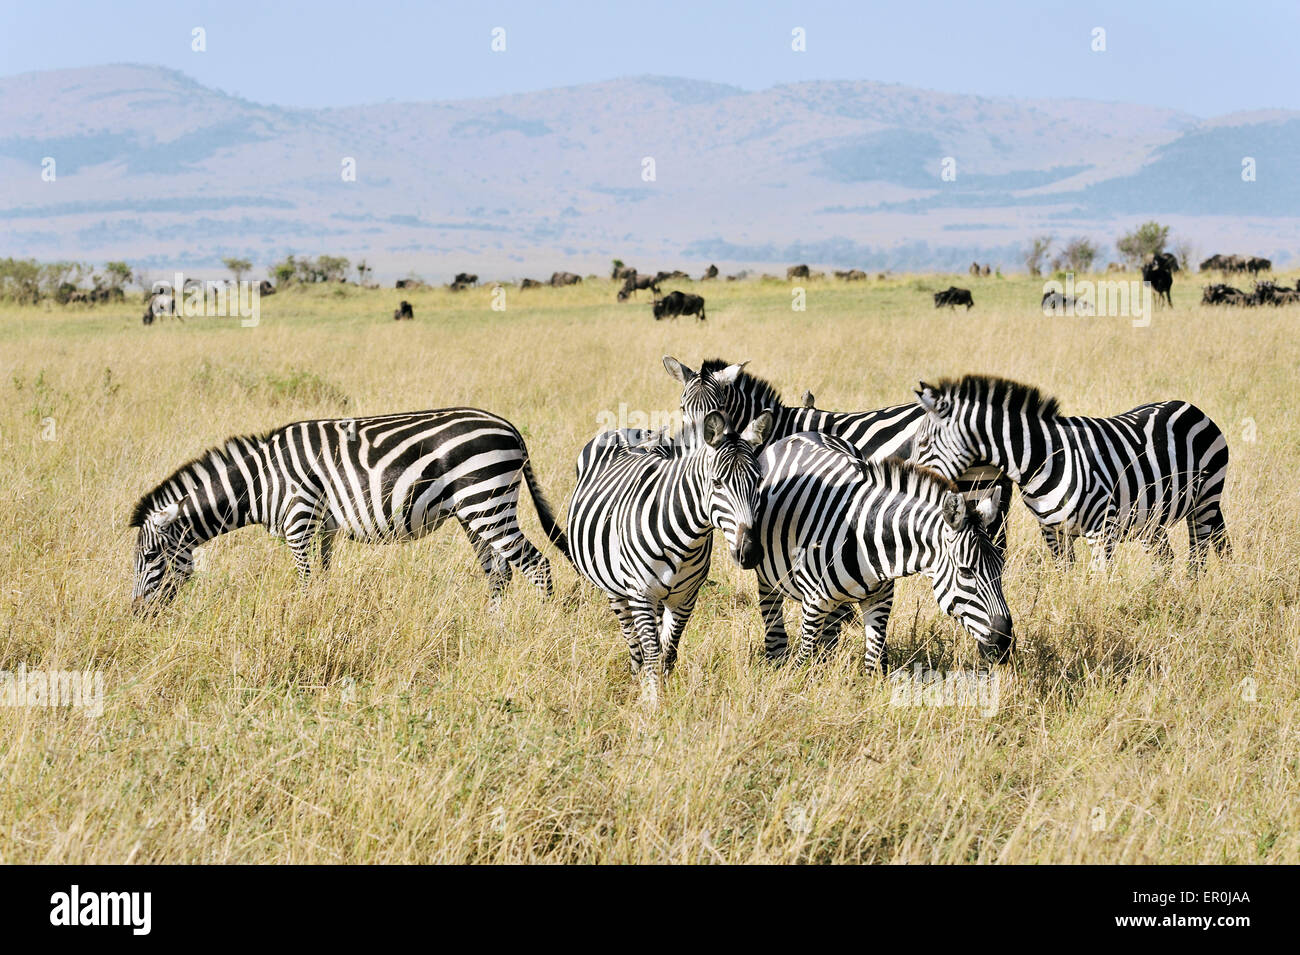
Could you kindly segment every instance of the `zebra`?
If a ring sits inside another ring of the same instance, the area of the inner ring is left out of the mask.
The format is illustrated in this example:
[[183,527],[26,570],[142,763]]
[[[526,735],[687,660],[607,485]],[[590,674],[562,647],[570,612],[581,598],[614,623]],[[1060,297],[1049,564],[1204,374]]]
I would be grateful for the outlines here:
[[789,657],[782,605],[785,597],[800,601],[802,616],[800,643],[792,661],[802,664],[841,608],[857,604],[862,608],[866,639],[866,669],[884,671],[886,631],[897,578],[921,572],[930,578],[939,607],[959,620],[977,641],[986,659],[1007,660],[1013,646],[1012,623],[1002,589],[1003,556],[986,534],[999,512],[1000,487],[974,504],[962,495],[955,483],[928,469],[894,458],[867,462],[848,441],[820,433],[801,433],[774,442],[763,451],[757,532],[763,555],[757,567],[759,605],[764,622],[766,654],[771,661]]
[[[911,452],[911,444],[925,413],[912,402],[864,412],[825,411],[812,406],[812,393],[806,391],[800,407],[786,406],[773,384],[744,370],[748,362],[730,364],[722,359],[706,360],[697,373],[669,355],[663,359],[667,372],[683,386],[681,408],[683,423],[693,423],[710,410],[723,410],[731,420],[748,421],[763,410],[772,410],[774,418],[770,441],[802,432],[819,432],[839,437],[855,447],[859,454],[870,461],[893,456],[907,458]],[[993,486],[1001,487],[999,512],[990,531],[996,545],[1005,548],[1005,519],[1010,503],[1011,483],[993,467],[972,467],[956,481],[967,497],[983,496]]]
[[599,435],[584,447],[577,462],[577,481],[569,507],[568,526],[571,559],[580,573],[605,592],[629,648],[632,675],[641,674],[644,702],[657,704],[662,676],[674,667],[681,638],[710,565],[713,528],[721,529],[734,559],[743,567],[752,568],[760,557],[753,535],[753,503],[760,479],[756,448],[765,441],[771,426],[771,413],[760,414],[738,435],[721,412],[705,414],[697,428],[686,428],[675,440],[647,432],[613,431]]
[[1166,528],[1184,518],[1189,529],[1191,574],[1198,575],[1211,545],[1221,558],[1230,555],[1231,547],[1221,506],[1229,455],[1225,436],[1209,417],[1187,401],[1173,400],[1145,404],[1113,417],[1068,417],[1060,415],[1058,403],[1035,388],[996,377],[971,375],[930,385],[922,381],[916,395],[925,418],[915,443],[914,461],[951,476],[979,463],[999,467],[1020,487],[1020,497],[1036,517],[1052,554],[1064,564],[1074,560],[1073,539],[1083,535],[1093,552],[1093,564],[1106,566],[1118,541],[1138,539],[1166,571],[1174,560]]
[[488,579],[492,605],[495,609],[515,567],[548,596],[552,591],[550,563],[525,537],[516,521],[521,476],[526,481],[546,537],[567,557],[567,542],[534,475],[522,436],[510,422],[490,412],[471,408],[454,408],[368,417],[298,421],[260,435],[234,436],[185,464],[138,500],[129,523],[139,530],[134,556],[133,611],[144,612],[171,601],[194,568],[193,550],[214,537],[254,523],[287,541],[304,587],[311,576],[313,542],[318,538],[321,571],[328,569],[337,535],[368,542],[408,541],[424,536],[454,515],[463,528]]
[[[712,409],[724,410],[731,420],[748,420],[765,409],[773,410],[774,420],[770,441],[805,432],[819,432],[839,437],[851,444],[862,457],[873,461],[895,456],[907,459],[911,453],[911,443],[925,415],[914,402],[863,412],[826,411],[812,407],[811,392],[807,392],[800,408],[785,405],[774,385],[744,369],[748,362],[730,363],[722,359],[706,360],[697,373],[669,355],[662,360],[668,373],[682,385],[681,410],[684,422],[693,422]],[[971,468],[956,480],[960,489],[970,499],[986,495],[991,487],[1000,488],[998,510],[988,531],[995,545],[1005,554],[1006,520],[1011,498],[1011,483],[995,468]],[[842,623],[852,614],[852,605],[845,605],[825,633],[825,642],[833,645]]]

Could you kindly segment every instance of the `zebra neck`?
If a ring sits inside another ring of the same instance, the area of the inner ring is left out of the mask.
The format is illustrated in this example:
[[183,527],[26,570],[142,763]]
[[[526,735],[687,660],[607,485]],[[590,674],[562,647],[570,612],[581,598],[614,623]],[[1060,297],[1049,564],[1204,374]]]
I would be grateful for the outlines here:
[[261,439],[235,438],[193,463],[178,479],[184,498],[184,506],[197,545],[244,526],[265,522],[264,517],[267,464]]
[[708,536],[712,528],[710,505],[711,492],[701,457],[693,455],[676,463],[669,478],[670,484],[677,492],[673,495],[678,527],[694,541]]
[[1070,443],[1064,429],[1058,421],[1031,418],[1023,432],[1009,443],[1005,439],[989,441],[989,464],[1003,469],[1009,479],[1026,491],[1054,482],[1056,473],[1066,464]]

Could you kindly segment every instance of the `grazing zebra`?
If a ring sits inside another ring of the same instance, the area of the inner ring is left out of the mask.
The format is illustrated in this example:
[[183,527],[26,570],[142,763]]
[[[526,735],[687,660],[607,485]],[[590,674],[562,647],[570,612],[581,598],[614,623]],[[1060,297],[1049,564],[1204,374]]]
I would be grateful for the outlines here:
[[138,612],[171,600],[193,569],[193,549],[216,536],[255,523],[287,541],[304,585],[310,576],[312,543],[318,536],[321,570],[328,570],[336,535],[370,542],[414,540],[436,529],[448,516],[455,516],[469,538],[488,580],[494,606],[511,576],[512,565],[549,595],[552,582],[548,560],[524,537],[516,519],[521,475],[526,480],[546,536],[567,557],[567,543],[534,476],[522,437],[510,422],[488,412],[467,407],[359,418],[302,421],[259,435],[233,437],[183,466],[139,500],[129,523],[139,530],[134,562],[133,608]]
[[606,432],[586,444],[578,459],[576,485],[569,510],[568,527],[571,558],[579,571],[606,593],[630,651],[632,672],[642,674],[644,701],[657,703],[662,672],[672,670],[678,645],[710,566],[713,528],[721,529],[733,556],[742,567],[752,568],[760,557],[752,531],[759,472],[755,446],[764,443],[771,426],[771,414],[759,414],[742,435],[735,432],[721,412],[705,414],[698,428],[686,428],[680,438],[668,443],[647,432]]
[[972,505],[952,482],[934,472],[894,458],[866,463],[843,439],[806,432],[776,441],[763,452],[757,533],[763,556],[758,566],[758,596],[766,633],[768,659],[783,659],[789,651],[782,606],[784,597],[800,601],[802,614],[801,639],[793,660],[799,664],[810,656],[825,627],[833,623],[841,607],[857,604],[863,609],[867,668],[884,670],[886,630],[897,578],[921,572],[930,578],[939,607],[959,620],[978,642],[985,657],[1002,661],[1012,651],[1012,622],[1000,584],[1004,560],[985,532],[998,514],[1000,487]]
[[1229,455],[1224,435],[1209,417],[1188,402],[1175,400],[1146,404],[1110,418],[1062,417],[1056,401],[1028,386],[997,378],[970,375],[931,386],[923,382],[916,394],[926,420],[917,437],[914,460],[950,476],[980,463],[1001,468],[1020,487],[1021,498],[1038,519],[1048,545],[1059,560],[1073,560],[1073,538],[1084,536],[1094,552],[1094,563],[1105,565],[1118,541],[1137,538],[1166,569],[1174,558],[1166,527],[1185,518],[1189,529],[1191,572],[1198,574],[1210,545],[1223,557],[1231,550],[1221,506]]

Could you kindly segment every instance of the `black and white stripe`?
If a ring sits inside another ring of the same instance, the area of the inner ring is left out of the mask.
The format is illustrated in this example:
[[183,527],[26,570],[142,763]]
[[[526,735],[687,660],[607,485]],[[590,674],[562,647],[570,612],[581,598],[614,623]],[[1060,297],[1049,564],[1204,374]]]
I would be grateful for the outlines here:
[[[913,440],[925,414],[914,402],[863,412],[841,412],[821,410],[810,406],[792,407],[784,404],[778,391],[770,383],[744,370],[745,363],[730,364],[720,358],[705,361],[697,373],[668,355],[663,362],[670,375],[682,384],[681,408],[684,421],[689,424],[711,410],[723,410],[732,421],[747,421],[768,408],[774,415],[771,441],[804,432],[818,432],[837,437],[851,444],[863,458],[874,461],[896,456],[905,459],[911,454]],[[976,499],[987,495],[992,488],[1001,487],[998,512],[989,532],[997,547],[1005,550],[1005,520],[1011,497],[1011,483],[993,467],[972,467],[955,480],[966,497]]]
[[1165,566],[1173,561],[1166,528],[1184,518],[1189,526],[1191,573],[1199,573],[1209,547],[1226,556],[1231,550],[1221,505],[1229,456],[1225,436],[1209,417],[1188,402],[1175,400],[1146,404],[1110,418],[1060,416],[1056,401],[1027,386],[997,378],[971,375],[933,385],[922,384],[916,395],[926,420],[917,437],[914,460],[950,476],[980,463],[1001,468],[1020,487],[1021,498],[1037,518],[1052,551],[1062,560],[1072,560],[1074,538],[1086,537],[1098,564],[1105,564],[1120,540],[1138,539]]
[[186,464],[139,500],[129,523],[140,529],[135,554],[133,605],[137,610],[171,599],[193,569],[193,549],[214,537],[245,525],[258,524],[287,541],[304,583],[311,576],[313,542],[318,541],[322,571],[329,567],[334,539],[340,535],[367,542],[408,541],[424,536],[454,515],[464,529],[489,580],[494,603],[517,568],[548,595],[552,588],[549,562],[524,536],[516,519],[521,477],[527,482],[545,534],[565,554],[568,546],[532,471],[524,442],[514,425],[495,414],[467,407],[379,416],[296,422],[262,435],[233,437]]
[[1012,648],[1012,624],[1001,586],[1003,559],[986,534],[998,511],[1000,488],[973,505],[948,479],[895,458],[866,463],[846,441],[819,433],[802,433],[776,441],[763,452],[757,533],[763,556],[757,568],[759,602],[764,621],[768,658],[783,659],[788,649],[782,606],[785,598],[798,600],[802,611],[801,637],[794,662],[806,660],[825,631],[843,617],[842,608],[856,604],[863,610],[866,638],[866,666],[883,670],[886,633],[896,579],[921,572],[930,578],[939,607],[962,623],[989,657],[1002,660]]
[[567,519],[571,558],[579,572],[605,592],[628,645],[633,672],[643,675],[645,700],[657,702],[661,672],[670,670],[676,658],[678,644],[709,570],[713,528],[721,529],[734,558],[743,566],[752,568],[758,557],[752,534],[754,501],[760,479],[755,445],[763,443],[772,418],[761,414],[742,435],[734,432],[723,414],[713,411],[671,443],[645,432],[610,431],[588,442],[578,458],[577,481]]

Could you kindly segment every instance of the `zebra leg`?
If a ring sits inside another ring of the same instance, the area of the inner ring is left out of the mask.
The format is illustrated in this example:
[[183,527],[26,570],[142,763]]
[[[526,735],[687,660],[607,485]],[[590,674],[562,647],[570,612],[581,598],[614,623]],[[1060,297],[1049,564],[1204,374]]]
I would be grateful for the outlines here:
[[894,581],[888,581],[860,603],[863,614],[866,643],[864,664],[868,672],[878,670],[883,677],[887,671],[886,632],[894,595]]
[[821,607],[804,602],[802,606],[802,619],[800,644],[793,661],[794,665],[802,665],[808,661],[813,652],[826,620],[831,611]]
[[1142,545],[1145,551],[1153,556],[1158,572],[1167,576],[1172,569],[1174,558],[1174,553],[1166,529],[1162,527],[1157,527],[1142,537]]
[[1106,570],[1111,561],[1118,538],[1116,521],[1113,515],[1108,514],[1100,528],[1085,535],[1091,551],[1091,568],[1097,570]]
[[488,580],[489,588],[489,605],[493,611],[498,610],[504,592],[510,581],[512,573],[508,560],[500,550],[491,544],[471,526],[469,522],[462,518],[460,523],[475,552],[476,557]]
[[788,638],[786,630],[783,609],[784,599],[780,592],[766,584],[760,576],[758,583],[758,599],[765,630],[765,648],[766,658],[772,662],[784,661],[788,652]]
[[675,607],[665,605],[663,610],[662,665],[665,676],[671,672],[676,662],[679,643],[693,611],[694,599]]
[[643,663],[642,647],[637,635],[636,621],[627,602],[619,598],[610,598],[611,607],[619,622],[622,634],[628,646],[630,657],[630,667],[632,675],[636,675],[641,671]]
[[319,538],[319,554],[322,574],[327,573],[330,569],[335,541],[338,531],[336,527],[322,527]]
[[312,569],[311,562],[311,556],[312,544],[317,535],[317,524],[313,521],[302,523],[286,534],[286,541],[291,551],[302,588],[306,588],[310,581]]
[[843,626],[849,621],[853,613],[853,603],[846,603],[832,611],[825,625],[819,642],[821,651],[834,651],[838,645]]
[[1040,531],[1056,563],[1063,568],[1073,563],[1075,558],[1074,549],[1074,537],[1066,534],[1057,525],[1040,524]]
[[662,683],[661,658],[658,629],[660,615],[658,604],[649,600],[638,600],[629,606],[635,622],[636,632],[640,643],[643,663],[641,671],[642,687],[642,702],[652,707],[658,705]]
[[1232,551],[1231,545],[1222,511],[1217,500],[1199,506],[1186,518],[1189,535],[1189,572],[1192,577],[1197,577],[1203,571],[1209,548],[1213,547],[1217,556],[1221,559],[1230,558]]

